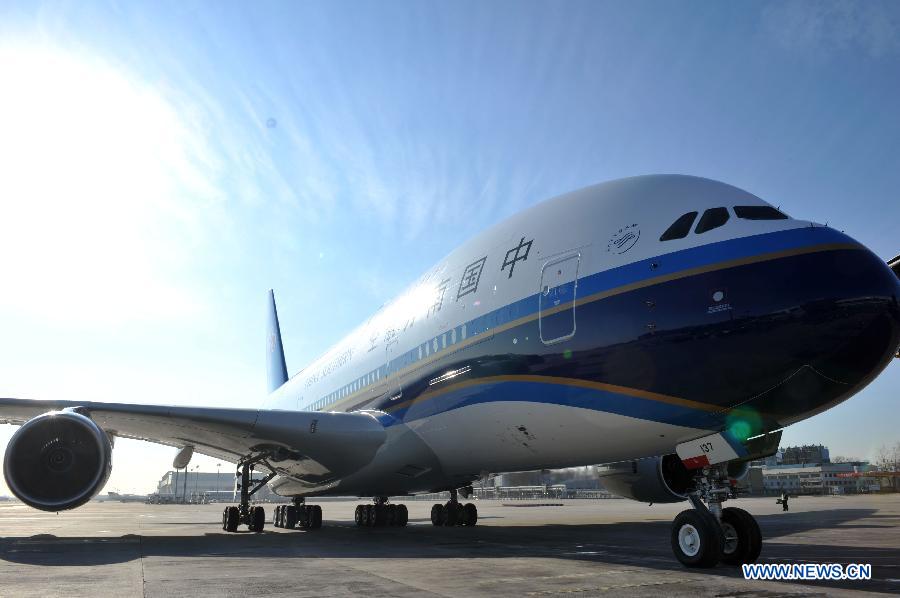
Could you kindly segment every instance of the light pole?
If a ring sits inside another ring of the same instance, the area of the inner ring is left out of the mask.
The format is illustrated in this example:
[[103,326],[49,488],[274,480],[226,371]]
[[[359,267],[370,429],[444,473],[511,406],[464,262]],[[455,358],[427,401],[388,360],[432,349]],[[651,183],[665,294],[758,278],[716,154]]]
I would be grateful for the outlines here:
[[220,489],[219,482],[221,463],[217,463],[217,472],[216,493],[216,502],[218,502]]

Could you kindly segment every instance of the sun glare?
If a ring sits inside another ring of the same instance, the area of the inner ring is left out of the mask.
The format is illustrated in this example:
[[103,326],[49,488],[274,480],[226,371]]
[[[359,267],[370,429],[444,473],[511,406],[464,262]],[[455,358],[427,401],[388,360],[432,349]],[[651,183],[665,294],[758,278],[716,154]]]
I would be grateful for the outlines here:
[[2,255],[4,289],[0,301],[7,309],[39,311],[42,316],[89,322],[151,317],[194,310],[193,300],[168,273],[181,263],[179,223],[190,217],[190,201],[213,194],[198,164],[197,148],[203,146],[171,105],[153,88],[130,76],[127,72],[91,56],[44,47],[0,44],[0,173],[0,251]]

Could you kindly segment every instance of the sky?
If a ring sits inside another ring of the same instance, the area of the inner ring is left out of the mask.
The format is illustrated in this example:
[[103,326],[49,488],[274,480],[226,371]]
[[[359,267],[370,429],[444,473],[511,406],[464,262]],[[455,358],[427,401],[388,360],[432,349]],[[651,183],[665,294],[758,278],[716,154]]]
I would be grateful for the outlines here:
[[[795,216],[843,229],[886,260],[900,252],[900,4],[891,1],[669,2],[109,2],[12,2],[0,6],[0,396],[236,407],[258,406],[265,395],[265,291],[275,288],[289,372],[296,372],[460,243],[504,218],[549,197],[606,180],[647,173],[687,173],[721,180],[755,193]],[[825,443],[834,455],[874,458],[879,445],[897,443],[899,362],[852,400],[786,430],[782,444]],[[147,493],[170,467],[175,449],[119,439],[108,490]],[[217,461],[197,457],[191,466],[215,472]],[[0,445],[15,429],[0,425]]]

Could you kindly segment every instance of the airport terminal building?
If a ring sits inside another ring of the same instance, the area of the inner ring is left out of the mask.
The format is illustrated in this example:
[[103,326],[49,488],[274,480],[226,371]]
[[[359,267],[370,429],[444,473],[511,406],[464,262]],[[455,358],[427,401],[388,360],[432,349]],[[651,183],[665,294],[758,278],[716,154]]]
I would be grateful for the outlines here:
[[855,463],[834,463],[768,466],[762,470],[765,494],[779,494],[785,491],[792,495],[809,494],[852,494],[877,492],[881,489],[878,478],[866,476],[865,472],[869,467],[867,463],[859,462]]
[[[217,472],[206,472],[187,470],[176,471],[172,470],[166,472],[158,482],[156,493],[150,497],[150,502],[177,503],[188,503],[233,502],[237,498],[234,472],[230,468]],[[255,501],[265,502],[282,499],[270,491],[268,486],[264,486],[253,497]]]

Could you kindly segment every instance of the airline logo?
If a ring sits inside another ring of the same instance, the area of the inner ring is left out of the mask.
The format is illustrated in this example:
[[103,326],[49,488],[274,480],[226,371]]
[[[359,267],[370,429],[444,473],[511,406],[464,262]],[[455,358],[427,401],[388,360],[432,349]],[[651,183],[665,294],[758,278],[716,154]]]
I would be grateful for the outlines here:
[[607,251],[618,254],[622,254],[626,252],[636,244],[640,237],[640,229],[637,224],[630,224],[618,230],[608,242]]

